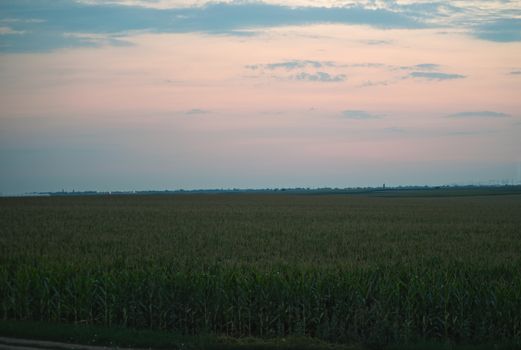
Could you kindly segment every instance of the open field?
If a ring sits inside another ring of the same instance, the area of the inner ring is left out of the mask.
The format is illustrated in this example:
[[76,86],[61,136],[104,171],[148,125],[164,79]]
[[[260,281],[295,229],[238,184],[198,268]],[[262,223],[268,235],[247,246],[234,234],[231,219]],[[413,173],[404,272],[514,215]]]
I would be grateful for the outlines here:
[[208,334],[232,337],[282,338],[288,336],[304,336],[343,344],[402,344],[427,340],[463,343],[494,343],[519,342],[521,336],[521,195],[470,193],[451,195],[401,194],[397,195],[381,194],[288,195],[284,194],[221,194],[205,195],[0,198],[0,316],[5,320],[46,321],[172,331],[184,335]]

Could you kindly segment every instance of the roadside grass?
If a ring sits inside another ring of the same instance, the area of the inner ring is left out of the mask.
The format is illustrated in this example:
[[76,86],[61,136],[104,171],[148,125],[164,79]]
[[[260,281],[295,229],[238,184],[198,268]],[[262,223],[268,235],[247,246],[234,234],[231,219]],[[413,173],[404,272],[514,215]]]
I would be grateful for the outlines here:
[[166,331],[141,330],[118,327],[108,327],[88,325],[52,323],[45,322],[0,320],[0,336],[28,339],[51,341],[57,341],[75,344],[124,347],[163,349],[223,350],[227,349],[234,350],[295,350],[299,349],[308,350],[361,350],[365,348],[360,345],[352,345],[330,344],[321,340],[304,337],[293,337],[269,339],[220,337],[209,335],[188,336]]
[[67,324],[27,321],[12,321],[0,320],[0,336],[34,340],[55,341],[75,344],[117,347],[129,347],[146,349],[227,350],[374,350],[378,349],[389,350],[512,350],[521,349],[521,343],[517,342],[477,344],[458,344],[447,342],[437,342],[427,341],[405,344],[393,344],[385,346],[354,344],[349,345],[328,343],[317,339],[306,337],[292,337],[264,339],[249,337],[243,338],[219,337],[210,335],[188,336],[166,331],[140,330],[117,327],[109,327],[75,324]]

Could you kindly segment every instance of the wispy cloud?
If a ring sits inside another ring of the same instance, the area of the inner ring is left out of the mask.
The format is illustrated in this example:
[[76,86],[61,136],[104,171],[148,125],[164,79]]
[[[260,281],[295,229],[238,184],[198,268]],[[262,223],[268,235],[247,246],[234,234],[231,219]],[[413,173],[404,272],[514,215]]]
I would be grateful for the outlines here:
[[[385,29],[414,29],[441,26],[468,30],[473,35],[481,39],[502,42],[521,41],[521,28],[520,7],[512,1],[503,1],[492,8],[473,1],[450,4],[442,1],[420,2],[372,1],[358,1],[340,5],[336,3],[318,2],[309,6],[288,6],[286,2],[236,1],[210,1],[114,0],[101,1],[93,0],[1,0],[0,12],[4,18],[0,22],[12,24],[11,30],[31,32],[20,39],[12,40],[2,45],[2,51],[44,51],[63,47],[93,45],[63,37],[63,33],[80,32],[105,33],[128,32],[143,30],[158,33],[176,33],[201,32],[219,35],[248,36],[255,35],[256,29],[290,25],[302,25],[326,23],[370,26]],[[389,45],[387,40],[366,40],[367,45]]]
[[9,27],[5,26],[0,26],[0,35],[20,35],[26,33],[26,31],[20,30],[15,30]]
[[479,25],[475,28],[473,30],[474,35],[482,39],[499,42],[510,42],[521,41],[521,18],[502,18],[489,22]]
[[501,112],[487,111],[466,111],[464,112],[460,112],[448,115],[448,117],[453,118],[496,118],[509,117],[509,115],[505,113]]
[[126,40],[120,39],[125,35],[119,34],[110,34],[76,33],[64,33],[64,37],[73,39],[82,42],[87,46],[102,46],[106,45],[117,46],[132,46],[133,44]]
[[341,65],[337,64],[337,66],[347,67],[354,68],[382,68],[391,71],[409,70],[410,71],[437,71],[443,67],[439,64],[431,63],[423,63],[412,65],[392,65],[383,63],[375,62],[369,62],[367,63],[357,63],[345,64]]
[[422,64],[418,64],[409,66],[400,66],[399,69],[406,70],[413,70],[432,71],[436,71],[440,69],[442,67],[438,64],[430,63],[420,63]]
[[19,23],[41,23],[45,22],[45,20],[33,18],[22,18],[24,19],[18,18],[1,18],[0,20],[0,24]]
[[458,74],[454,74],[438,72],[426,72],[414,71],[416,72],[412,72],[406,77],[412,78],[430,80],[438,81],[449,80],[461,79],[466,78],[466,76]]
[[393,42],[389,40],[366,40],[361,42],[368,45],[391,45]]
[[357,120],[367,120],[376,119],[380,119],[383,117],[380,115],[371,113],[366,111],[360,110],[345,110],[341,112],[343,113],[342,114],[345,118]]
[[[334,61],[327,61],[299,59],[292,59],[283,61],[268,63],[246,65],[245,68],[253,71],[257,71],[260,75],[266,74],[266,71],[275,71],[275,75],[271,74],[271,77],[282,79],[288,79],[312,81],[333,82],[343,81],[347,80],[345,72],[351,69],[362,69],[385,70],[395,73],[394,76],[386,80],[376,81],[368,81],[356,87],[384,86],[397,83],[404,79],[412,78],[435,81],[461,79],[467,77],[463,75],[440,72],[441,65],[434,63],[422,63],[410,65],[391,65],[378,62],[356,63],[346,63]],[[296,69],[305,70],[297,74],[289,76],[283,72],[298,70]],[[329,68],[334,72],[317,71],[315,72],[309,71],[317,68]],[[403,76],[403,71],[409,71],[407,75]],[[395,72],[402,72],[398,76]]]
[[315,73],[313,73],[301,72],[295,75],[293,75],[293,79],[298,80],[310,81],[315,82],[341,82],[346,80],[346,76],[343,74],[333,75],[326,72],[323,72],[319,71]]
[[[307,60],[302,59],[293,59],[283,61],[268,63],[246,65],[245,68],[253,71],[257,71],[259,76],[264,75],[268,75],[272,78],[283,80],[295,80],[315,82],[341,82],[347,80],[346,75],[338,69],[340,68],[349,66],[333,61]],[[323,69],[329,69],[334,71],[332,72],[327,72]],[[294,72],[295,70],[299,70],[299,72]]]
[[[104,33],[117,33],[129,31],[144,30],[159,33],[176,33],[199,32],[222,35],[251,35],[252,29],[290,25],[299,25],[327,23],[366,25],[379,28],[423,28],[428,25],[401,13],[383,9],[374,9],[356,6],[330,8],[322,7],[294,7],[256,2],[209,3],[203,6],[161,9],[132,6],[110,3],[89,3],[65,0],[3,0],[0,4],[0,12],[7,18],[15,18],[19,20],[14,30],[31,30],[32,35],[25,37],[24,40],[10,41],[6,46],[2,46],[4,51],[39,51],[71,46],[81,46],[86,44],[79,40],[75,41],[63,37],[63,33],[79,32]],[[33,18],[39,18],[43,22],[35,23],[23,22]]]
[[256,30],[239,30],[231,29],[233,30],[228,30],[224,29],[226,30],[220,30],[212,31],[211,34],[217,36],[221,35],[222,36],[246,37],[252,37],[257,35],[260,33]]
[[[396,74],[391,78],[384,80],[377,81],[373,80],[367,81],[357,86],[360,87],[386,86],[398,83],[406,79],[414,79],[430,81],[437,81],[461,79],[466,78],[466,76],[460,74],[446,73],[438,71],[443,67],[441,65],[433,63],[423,63],[412,65],[389,65],[378,63],[368,63],[366,64],[356,64],[346,65],[349,67],[360,67],[380,69],[382,68],[392,72],[402,72],[401,74]],[[402,71],[410,71],[404,76]]]
[[521,70],[514,70],[516,71],[512,71],[508,74],[513,75],[521,75]]
[[356,86],[361,88],[366,87],[383,86],[387,86],[396,83],[403,79],[393,79],[395,80],[391,80],[371,81],[366,81],[358,86]]
[[189,110],[184,113],[186,115],[197,115],[206,114],[210,113],[210,111],[202,109],[195,108],[190,110]]
[[310,67],[314,68],[331,67],[336,67],[340,66],[338,63],[330,61],[301,60],[287,60],[289,61],[284,61],[265,64],[261,64],[247,65],[246,68],[254,70],[259,69],[265,69],[269,70],[284,69],[289,70],[300,69]]
[[493,134],[498,133],[498,130],[456,130],[452,131],[446,131],[445,133],[441,132],[440,131],[440,135],[455,136],[471,136],[482,135]]

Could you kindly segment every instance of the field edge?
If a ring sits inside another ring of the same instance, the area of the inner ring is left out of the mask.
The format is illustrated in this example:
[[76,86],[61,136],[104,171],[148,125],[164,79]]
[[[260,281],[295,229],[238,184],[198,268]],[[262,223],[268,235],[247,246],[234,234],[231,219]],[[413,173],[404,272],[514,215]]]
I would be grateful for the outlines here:
[[[0,336],[21,339],[62,342],[85,345],[98,346],[159,349],[214,350],[295,350],[368,350],[379,349],[396,350],[400,349],[409,350],[429,349],[458,350],[483,350],[487,349],[504,350],[510,350],[521,349],[521,342],[485,344],[459,344],[432,342],[425,342],[406,344],[374,345],[352,344],[335,344],[308,337],[295,337],[263,339],[259,338],[235,338],[210,335],[187,336],[165,331],[127,329],[118,327],[110,327],[76,324],[65,324],[29,321],[0,320]],[[1,341],[0,345],[7,345]]]

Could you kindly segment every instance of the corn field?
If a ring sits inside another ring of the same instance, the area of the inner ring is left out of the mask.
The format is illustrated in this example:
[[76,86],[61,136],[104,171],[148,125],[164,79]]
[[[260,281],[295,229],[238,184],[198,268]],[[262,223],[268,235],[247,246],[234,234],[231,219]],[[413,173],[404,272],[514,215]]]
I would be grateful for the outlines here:
[[0,198],[0,316],[5,320],[29,320],[169,330],[190,335],[207,333],[235,337],[282,337],[290,335],[309,336],[334,342],[403,343],[426,339],[462,342],[491,342],[521,338],[521,196],[418,197],[388,198],[359,195],[312,196],[308,195],[221,194],[207,195],[19,198]]

